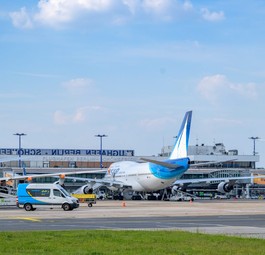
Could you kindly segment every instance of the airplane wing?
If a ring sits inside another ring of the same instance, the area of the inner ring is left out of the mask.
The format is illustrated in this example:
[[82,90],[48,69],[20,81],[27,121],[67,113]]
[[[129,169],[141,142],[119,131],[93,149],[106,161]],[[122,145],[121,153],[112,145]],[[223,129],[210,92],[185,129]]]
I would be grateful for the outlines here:
[[[140,158],[140,160],[141,160],[152,163],[169,168],[170,169],[175,169],[182,166],[180,166],[180,165],[168,163],[169,162],[159,161],[155,160],[146,158]],[[228,159],[230,160],[216,161],[211,161],[200,163],[189,164],[189,167],[205,166],[210,165],[215,165],[223,163],[231,162],[232,161],[236,161],[236,159]]]
[[131,186],[130,185],[126,185],[122,182],[113,180],[113,181],[102,179],[89,178],[77,177],[65,177],[65,179],[69,179],[75,181],[83,181],[87,183],[90,183],[93,187],[96,183],[98,187],[99,186],[114,187],[117,188],[131,188]]
[[141,158],[140,159],[147,162],[156,164],[162,166],[166,167],[170,169],[175,169],[179,167],[181,167],[176,164],[171,164],[166,162],[154,160],[153,159]]
[[237,160],[238,159],[228,159],[230,160],[216,161],[211,161],[200,163],[198,163],[190,164],[190,167],[204,166],[211,165],[215,165],[229,162],[233,161],[233,162]]
[[263,175],[259,175],[257,176],[253,176],[235,177],[230,177],[214,178],[210,178],[192,179],[182,179],[176,180],[173,184],[173,185],[193,183],[201,183],[206,182],[204,183],[209,183],[213,181],[223,181],[227,182],[235,180],[246,180],[258,178],[265,178],[265,176]]
[[102,170],[101,169],[97,170],[78,171],[68,172],[60,172],[48,174],[37,174],[29,175],[31,174],[25,175],[19,175],[4,177],[0,177],[0,181],[20,180],[30,180],[35,178],[52,177],[58,177],[63,178],[67,175],[78,174],[93,173],[97,173],[106,172],[106,170]]

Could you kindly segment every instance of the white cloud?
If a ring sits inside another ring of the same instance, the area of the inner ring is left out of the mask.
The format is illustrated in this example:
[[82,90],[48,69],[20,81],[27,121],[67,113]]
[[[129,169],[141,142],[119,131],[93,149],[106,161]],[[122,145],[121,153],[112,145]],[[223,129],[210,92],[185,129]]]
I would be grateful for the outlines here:
[[87,109],[88,108],[85,107],[77,109],[73,117],[73,121],[76,122],[84,122],[86,118],[86,113]]
[[165,117],[160,117],[162,118],[149,119],[145,119],[141,121],[140,121],[139,125],[144,128],[147,129],[155,130],[156,129],[160,129],[164,127],[166,127],[175,123],[175,120],[171,118]]
[[151,12],[158,13],[163,13],[168,11],[171,5],[172,1],[170,0],[143,0],[143,7],[146,11]]
[[86,97],[93,94],[95,92],[94,87],[94,83],[91,79],[85,78],[76,78],[62,83],[62,87],[65,88],[65,89],[70,96],[79,96],[77,97],[83,96],[81,97],[86,96]]
[[225,15],[223,11],[215,12],[211,12],[206,8],[202,8],[201,10],[202,16],[205,20],[210,21],[214,21],[212,22],[224,20],[225,19]]
[[252,99],[255,99],[257,96],[257,89],[255,84],[254,83],[242,84],[237,84],[230,82],[224,75],[216,74],[218,75],[208,76],[204,77],[199,83],[197,87],[198,90],[202,96],[206,99],[211,102],[215,102],[216,101],[219,96],[220,98],[221,93],[232,93],[245,97]]
[[139,8],[140,2],[139,0],[122,0],[122,3],[129,9],[130,13],[135,14],[138,8]]
[[80,12],[100,12],[108,10],[111,6],[113,0],[41,0],[38,4],[39,12],[35,15],[35,19],[40,22],[46,24],[53,26],[62,23],[70,22],[79,16]]
[[75,78],[77,79],[73,79],[69,81],[63,83],[63,87],[67,88],[69,90],[78,90],[82,89],[81,90],[92,86],[93,82],[91,79],[85,78]]
[[187,0],[185,1],[184,1],[183,5],[183,9],[187,11],[194,9],[193,8],[193,6],[191,2]]
[[211,76],[207,76],[202,79],[199,83],[197,88],[202,96],[208,100],[211,101],[215,101],[217,97],[218,93],[217,93],[219,89],[223,88],[221,87],[226,87],[228,83],[225,76],[217,74],[218,75]]
[[82,123],[88,120],[90,115],[92,115],[97,112],[99,111],[103,111],[104,109],[100,106],[83,106],[85,107],[80,107],[75,110],[74,113],[70,114],[64,112],[60,110],[57,110],[55,111],[53,116],[54,122],[56,125],[64,125],[76,123]]
[[[94,97],[94,93],[93,80],[86,78],[77,78],[64,82],[61,86],[65,89],[67,98],[66,100],[70,100],[71,105],[80,105],[82,101],[88,102],[94,101],[90,99]],[[99,111],[104,110],[99,106],[82,106],[76,107],[70,111],[60,110],[56,110],[53,116],[54,123],[58,125],[63,125],[77,123],[81,123],[87,121],[90,117],[90,116]]]
[[30,16],[27,11],[25,7],[24,7],[19,10],[21,11],[16,12],[12,12],[9,14],[11,18],[13,25],[16,27],[24,29],[29,29],[33,27],[33,24]]
[[254,83],[249,83],[245,85],[241,84],[230,84],[230,88],[239,94],[250,98],[255,98],[257,97],[257,93],[256,86]]
[[174,13],[179,5],[181,10],[187,11],[193,9],[193,5],[192,4],[189,0],[185,0],[180,4],[175,0],[122,0],[123,4],[127,6],[132,14],[134,14],[138,11],[139,12],[144,11],[147,13],[151,13],[160,16],[165,17],[176,14],[177,13]]
[[182,1],[180,5],[177,0],[39,0],[37,7],[36,5],[37,11],[35,14],[29,14],[24,6],[21,10],[17,12],[9,13],[14,26],[22,28],[31,28],[37,23],[54,27],[59,27],[71,22],[73,22],[84,15],[95,14],[101,14],[103,13],[109,15],[112,23],[120,25],[125,23],[128,19],[128,12],[133,15],[139,14],[142,15],[153,15],[160,18],[163,20],[169,20],[176,15],[178,7],[180,11],[187,11],[192,9],[193,7],[189,0]]
[[54,122],[57,125],[62,125],[66,124],[69,120],[70,119],[69,116],[68,116],[63,112],[59,110],[55,111],[55,112],[53,116]]

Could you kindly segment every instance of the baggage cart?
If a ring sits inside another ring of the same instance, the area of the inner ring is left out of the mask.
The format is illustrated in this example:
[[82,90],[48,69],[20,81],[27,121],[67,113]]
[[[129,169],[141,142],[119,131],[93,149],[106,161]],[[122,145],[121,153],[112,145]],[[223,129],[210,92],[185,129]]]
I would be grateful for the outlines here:
[[96,203],[96,194],[72,194],[72,196],[78,199],[80,203],[87,203],[88,205],[88,207],[92,207],[94,203],[95,205]]

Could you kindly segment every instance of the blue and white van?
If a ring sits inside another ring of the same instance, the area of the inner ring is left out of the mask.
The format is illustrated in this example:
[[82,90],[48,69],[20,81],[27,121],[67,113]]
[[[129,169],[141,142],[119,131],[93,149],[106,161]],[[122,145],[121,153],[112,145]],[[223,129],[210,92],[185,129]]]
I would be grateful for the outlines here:
[[50,208],[57,207],[57,206],[63,208],[64,211],[72,210],[79,207],[79,203],[78,199],[73,197],[63,188],[59,184],[33,183],[24,183],[18,185],[17,193],[18,201],[18,206],[23,206],[26,211],[36,210],[36,207],[42,206],[49,205]]

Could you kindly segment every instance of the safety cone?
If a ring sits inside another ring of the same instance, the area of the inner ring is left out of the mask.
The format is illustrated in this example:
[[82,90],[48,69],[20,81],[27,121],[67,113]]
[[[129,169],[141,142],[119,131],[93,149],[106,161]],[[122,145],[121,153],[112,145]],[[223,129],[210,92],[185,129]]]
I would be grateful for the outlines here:
[[126,207],[126,203],[124,202],[122,202],[122,207]]

